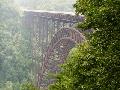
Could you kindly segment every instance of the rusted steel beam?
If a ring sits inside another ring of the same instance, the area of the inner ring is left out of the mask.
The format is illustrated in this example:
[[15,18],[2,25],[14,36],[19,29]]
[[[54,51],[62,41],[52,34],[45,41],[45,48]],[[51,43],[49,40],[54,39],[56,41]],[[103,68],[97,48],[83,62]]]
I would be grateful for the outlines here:
[[[49,66],[51,66],[50,63],[51,65],[50,60],[52,58],[50,58],[54,53],[54,50],[58,50],[56,51],[60,53],[57,54],[56,52],[55,54],[59,56],[60,55],[62,55],[60,59],[57,60],[61,61],[63,62],[59,63],[55,61],[52,63],[56,63],[52,65],[53,68],[55,64],[56,67],[58,64],[62,64],[66,58],[71,48],[75,46],[75,44],[83,42],[85,39],[85,37],[77,30],[70,28],[64,28],[60,30],[56,33],[51,41],[51,42],[48,47],[47,52],[46,50],[45,57],[43,59],[44,62],[43,63],[42,70],[40,75],[41,77],[39,81],[40,82],[39,85],[44,87],[45,86],[46,86],[51,83],[53,82],[45,83],[43,83],[44,79],[43,76],[44,78],[44,73],[49,70]],[[59,67],[58,69],[57,67],[56,72],[59,71]],[[60,47],[62,48],[59,48]]]
[[[71,48],[72,48],[76,45],[75,44],[83,42],[85,39],[85,37],[77,30],[72,28],[75,26],[73,25],[79,22],[83,22],[84,18],[84,16],[80,15],[81,16],[76,16],[74,13],[70,12],[59,12],[49,11],[31,10],[24,10],[24,24],[26,27],[26,28],[30,29],[31,33],[31,37],[33,54],[33,60],[35,60],[39,59],[39,61],[37,65],[36,63],[37,69],[35,70],[36,72],[36,77],[38,77],[38,79],[36,81],[38,87],[46,87],[46,86],[54,81],[54,79],[44,79],[47,78],[45,73],[49,71],[54,72],[56,72],[55,73],[59,71],[59,69],[57,66],[58,64],[62,64],[66,58]],[[39,62],[41,63],[42,61],[42,64],[39,64]]]
[[46,19],[48,19],[57,20],[55,21],[59,20],[59,22],[72,23],[82,22],[84,20],[84,16],[83,15],[77,16],[72,12],[62,12],[50,11],[36,10],[24,10],[24,11],[26,15],[30,15],[34,17],[40,17]]

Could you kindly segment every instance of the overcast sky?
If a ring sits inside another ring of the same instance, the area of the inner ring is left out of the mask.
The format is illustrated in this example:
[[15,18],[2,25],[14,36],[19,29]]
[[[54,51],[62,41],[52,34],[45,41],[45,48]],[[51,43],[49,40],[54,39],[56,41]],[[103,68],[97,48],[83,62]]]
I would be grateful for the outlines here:
[[15,0],[16,3],[23,8],[28,9],[35,9],[42,10],[57,11],[71,11],[69,12],[74,11],[73,7],[73,3],[74,4],[76,0]]

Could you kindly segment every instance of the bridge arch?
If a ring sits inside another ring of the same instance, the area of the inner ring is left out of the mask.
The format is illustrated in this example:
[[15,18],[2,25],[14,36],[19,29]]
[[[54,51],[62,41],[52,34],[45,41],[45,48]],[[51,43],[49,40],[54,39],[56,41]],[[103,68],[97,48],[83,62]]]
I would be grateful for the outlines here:
[[75,45],[76,44],[83,42],[85,39],[84,35],[77,30],[72,28],[63,28],[61,29],[57,32],[56,33],[53,37],[47,49],[43,59],[41,70],[38,76],[38,86],[42,86],[44,87],[48,85],[54,81],[54,79],[46,79],[47,74],[51,72],[54,73],[58,73],[56,72],[60,71],[60,67],[59,69],[58,64],[60,64],[64,63],[65,60],[71,48],[72,49]]

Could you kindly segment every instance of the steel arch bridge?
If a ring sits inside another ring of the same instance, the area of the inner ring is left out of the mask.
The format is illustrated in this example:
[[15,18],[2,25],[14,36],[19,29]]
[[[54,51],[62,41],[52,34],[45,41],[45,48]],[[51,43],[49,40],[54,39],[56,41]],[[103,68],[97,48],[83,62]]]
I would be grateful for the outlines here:
[[[63,64],[71,48],[73,48],[75,45],[76,44],[83,42],[85,39],[84,35],[74,27],[76,23],[81,22],[85,19],[84,18],[83,16],[77,16],[72,13],[60,12],[41,11],[29,10],[25,10],[24,13],[23,23],[26,28],[30,30],[31,34],[32,51],[33,59],[34,66],[33,65],[33,71],[34,71],[36,78],[36,82],[38,87],[46,87],[50,84],[54,82],[55,79],[49,77],[49,73],[56,73],[60,71],[60,69],[58,66],[59,64]],[[35,66],[37,66],[38,67],[34,67]]]

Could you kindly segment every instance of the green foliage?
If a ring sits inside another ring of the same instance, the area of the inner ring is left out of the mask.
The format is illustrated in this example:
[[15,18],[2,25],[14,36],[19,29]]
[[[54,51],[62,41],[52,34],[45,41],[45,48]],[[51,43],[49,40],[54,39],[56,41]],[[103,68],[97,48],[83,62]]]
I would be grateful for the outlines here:
[[36,88],[36,85],[35,87],[32,83],[26,82],[28,83],[25,83],[21,85],[21,89],[19,90],[38,90],[40,89]]
[[[19,12],[18,11],[18,10],[14,4],[13,0],[0,0],[0,89],[4,90],[5,87],[5,90],[19,90],[19,87],[21,83],[25,81],[29,81],[31,78],[31,67],[30,67],[32,62],[31,58],[30,43],[29,39],[25,37],[24,33],[26,33],[24,29],[22,28],[21,23],[21,17]],[[6,89],[6,88],[10,86],[9,83],[12,85],[11,89]],[[29,37],[29,33],[27,34],[28,36],[26,37]]]
[[13,90],[13,83],[9,81],[8,81],[4,84],[6,85],[2,88],[0,88],[0,90]]
[[62,72],[61,72],[56,76],[57,80],[54,84],[49,87],[50,90],[119,90],[120,88],[120,1],[118,0],[77,0],[76,4],[74,5],[77,14],[81,14],[85,15],[85,21],[77,27],[84,29],[87,29],[92,28],[93,30],[93,34],[91,35],[91,39],[86,42],[84,42],[84,44],[78,46],[70,52],[66,63],[62,67]]

